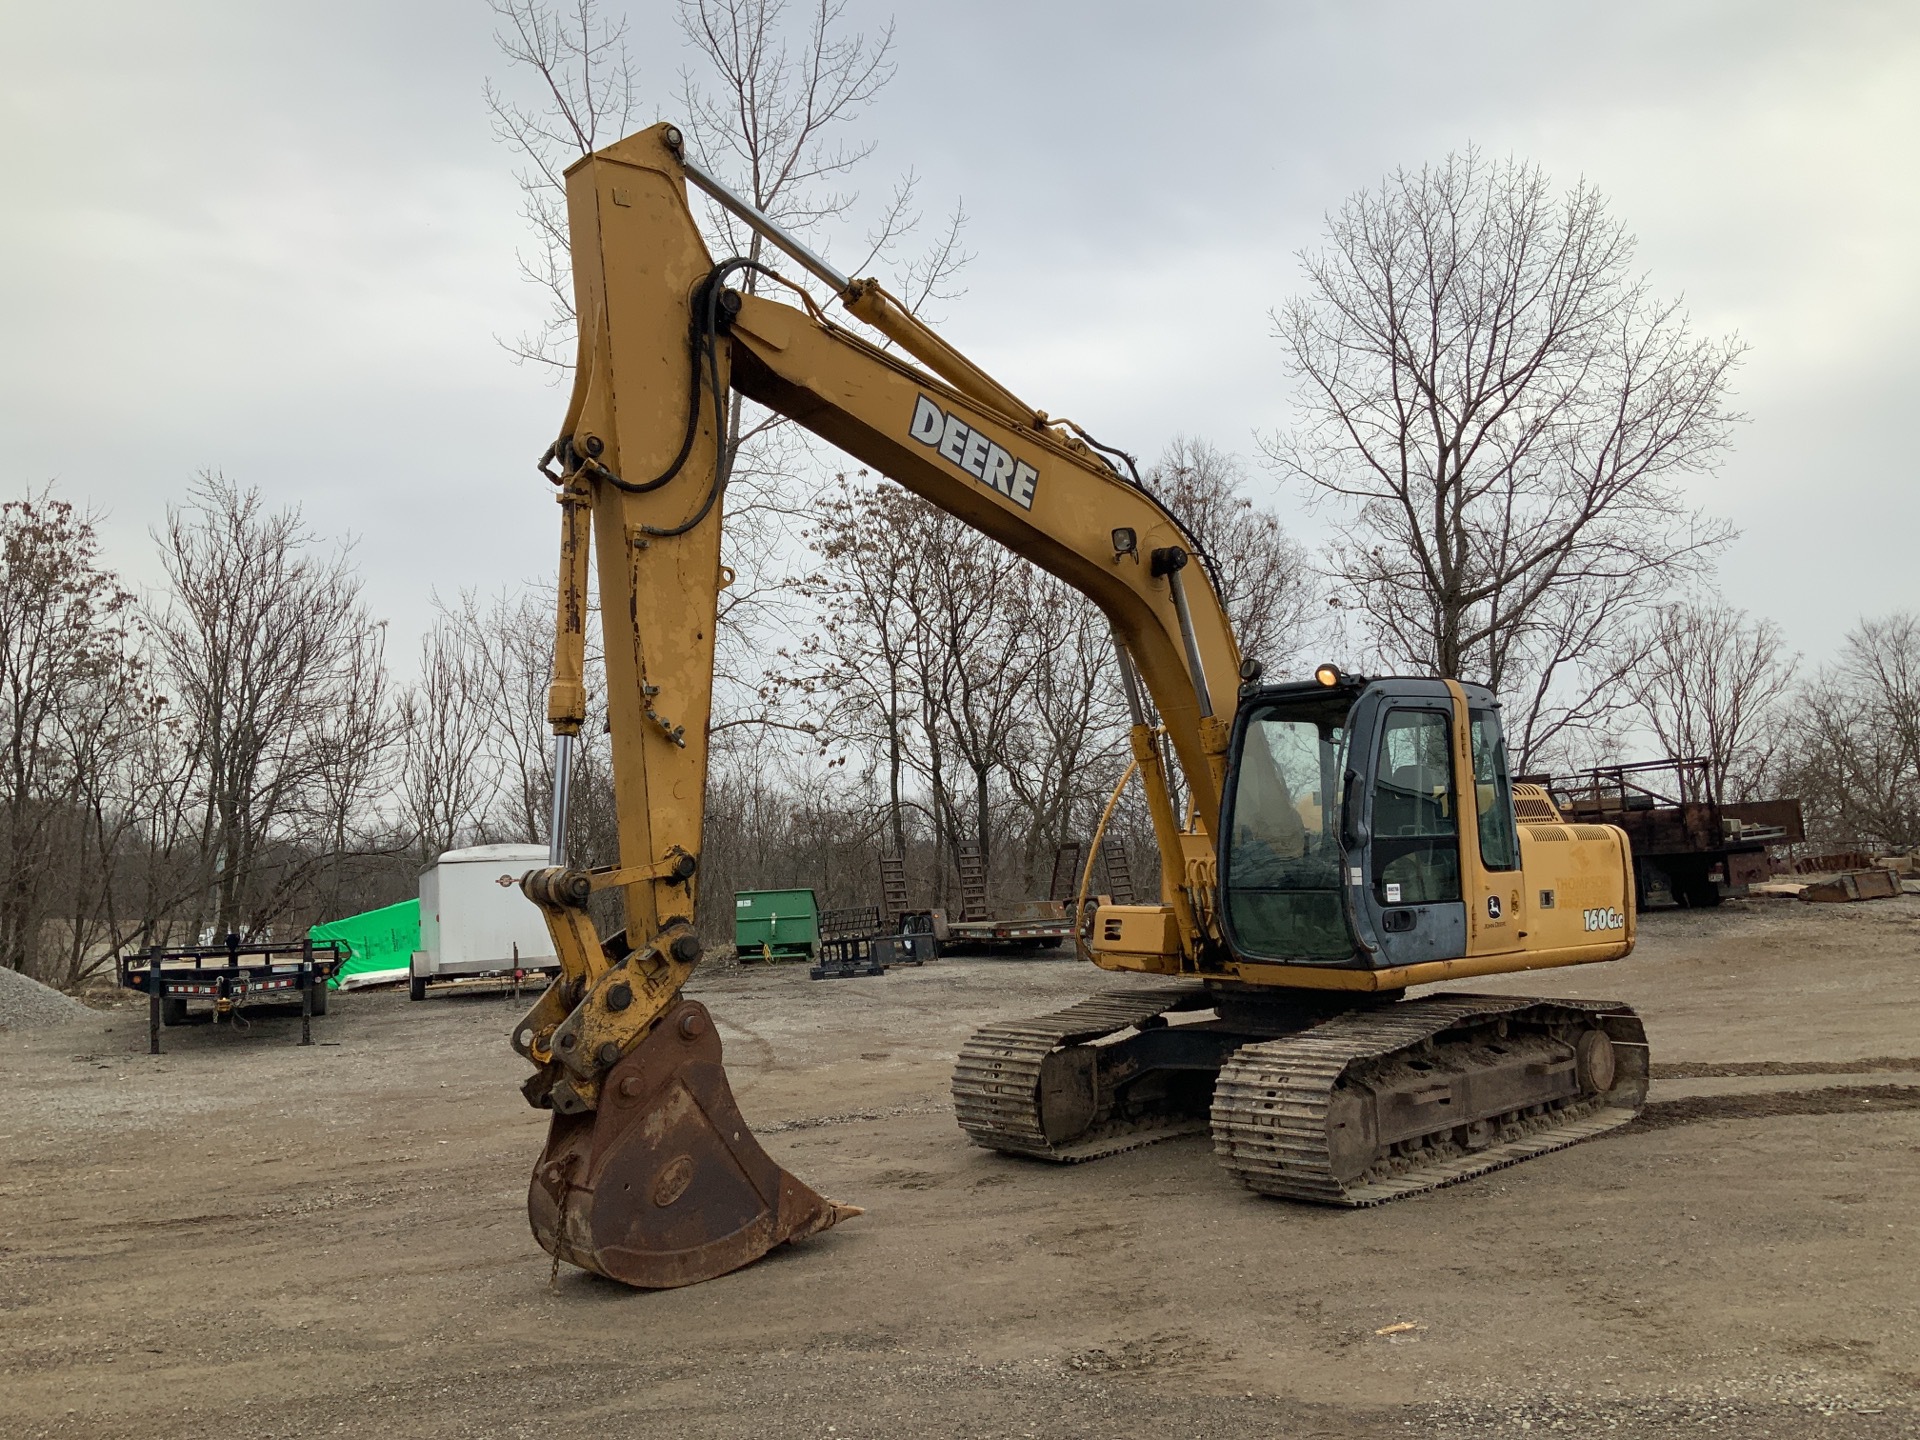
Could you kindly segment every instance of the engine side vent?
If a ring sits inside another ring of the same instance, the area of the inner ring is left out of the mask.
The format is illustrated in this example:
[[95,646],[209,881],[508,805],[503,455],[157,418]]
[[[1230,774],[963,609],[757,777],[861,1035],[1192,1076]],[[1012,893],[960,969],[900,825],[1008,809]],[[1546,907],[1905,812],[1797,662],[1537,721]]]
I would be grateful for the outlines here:
[[1558,824],[1563,819],[1543,786],[1516,782],[1512,787],[1516,818],[1522,823]]
[[1568,841],[1571,837],[1566,829],[1557,825],[1542,825],[1528,825],[1528,834],[1534,841],[1554,841],[1561,842]]

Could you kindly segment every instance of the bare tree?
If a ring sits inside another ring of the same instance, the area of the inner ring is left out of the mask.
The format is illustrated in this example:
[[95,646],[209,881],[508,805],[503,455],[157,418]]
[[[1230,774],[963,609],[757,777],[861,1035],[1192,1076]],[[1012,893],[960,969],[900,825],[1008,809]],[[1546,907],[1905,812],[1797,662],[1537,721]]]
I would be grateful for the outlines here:
[[1642,622],[1646,609],[1671,582],[1652,572],[1637,574],[1629,569],[1613,574],[1589,574],[1583,584],[1562,587],[1541,598],[1511,644],[1498,678],[1490,681],[1505,698],[1505,737],[1520,772],[1546,764],[1569,770],[1617,752],[1631,724],[1638,698],[1637,679],[1650,663],[1650,637]]
[[888,851],[906,856],[924,836],[937,891],[958,838],[977,837],[998,885],[1032,888],[1056,844],[1085,832],[1124,760],[1126,723],[1107,622],[1092,603],[953,517],[894,486],[843,480],[820,499],[811,538],[820,562],[804,589],[817,608],[820,628],[813,644],[783,658],[788,674],[816,709],[815,729],[834,738],[829,750],[871,778]]
[[[502,591],[486,599],[471,591],[462,592],[457,606],[441,606],[439,619],[449,630],[448,644],[461,655],[465,672],[459,679],[470,687],[483,739],[480,763],[488,773],[484,785],[494,796],[484,825],[489,837],[529,843],[545,843],[553,781],[551,748],[547,742],[545,704],[552,671],[553,589],[532,587],[516,591]],[[596,726],[583,725],[580,748],[593,744]],[[587,666],[589,688],[597,685],[598,666]],[[590,651],[595,641],[595,628],[587,627]]]
[[783,653],[784,693],[801,697],[813,707],[812,731],[836,737],[821,749],[875,755],[874,771],[885,770],[885,829],[895,853],[905,853],[910,830],[909,811],[921,814],[930,830],[935,885],[944,884],[944,861],[963,826],[955,813],[952,763],[955,752],[949,717],[960,668],[953,623],[967,614],[948,573],[960,552],[971,553],[981,538],[926,502],[891,485],[866,483],[864,474],[818,497],[809,538],[818,558],[817,568],[796,583],[796,592],[814,603],[816,629],[805,646]]
[[[891,23],[871,38],[846,26],[841,2],[818,0],[793,16],[784,0],[681,0],[676,17],[696,62],[682,69],[678,85],[683,129],[691,152],[763,210],[831,254],[835,237],[820,232],[851,220],[860,196],[846,182],[874,145],[842,139],[894,75]],[[573,0],[563,11],[544,0],[489,0],[503,23],[495,39],[512,65],[534,81],[528,101],[515,102],[490,85],[487,94],[497,133],[525,162],[519,177],[540,249],[526,272],[551,293],[551,315],[542,332],[510,346],[523,357],[570,366],[574,331],[562,174],[567,164],[632,125],[635,75],[626,50],[624,22],[607,18],[596,0]],[[814,464],[810,441],[769,411],[738,403],[731,408],[722,464],[726,482],[724,555],[735,578],[722,597],[717,643],[715,725],[725,728],[762,722],[758,656],[801,624],[790,572],[808,505],[796,492],[797,478]],[[913,175],[898,182],[860,241],[864,256],[850,272],[877,261],[900,264],[907,274],[907,302],[918,305],[952,297],[951,277],[969,259],[960,243],[965,211],[956,205],[941,236],[918,257],[900,257],[898,248],[920,223]],[[715,253],[763,260],[762,239],[710,203],[701,212]],[[732,282],[755,291],[762,277],[747,269]]]
[[139,704],[143,673],[135,651],[134,598],[102,564],[95,519],[43,489],[0,507],[0,965],[45,972],[63,951],[70,970],[84,954],[106,888],[101,823],[111,823],[111,781]]
[[499,775],[486,761],[490,697],[482,681],[482,657],[467,647],[444,609],[420,644],[420,678],[399,700],[404,747],[401,801],[418,860],[424,864],[476,836],[499,789]]
[[[1678,482],[1714,467],[1735,419],[1726,402],[1741,343],[1693,337],[1679,303],[1660,299],[1631,270],[1634,242],[1585,182],[1557,197],[1538,168],[1516,161],[1491,162],[1473,148],[1415,172],[1401,170],[1350,198],[1328,222],[1329,247],[1302,256],[1309,289],[1272,317],[1303,395],[1299,429],[1263,443],[1277,471],[1338,508],[1341,538],[1328,567],[1385,662],[1485,682],[1525,697],[1510,725],[1524,767],[1537,749],[1583,720],[1579,702],[1541,734],[1535,722],[1569,674],[1592,662],[1604,670],[1639,609],[1698,572],[1732,532],[1691,508]],[[1589,699],[1606,700],[1605,685],[1587,687]]]
[[1028,561],[942,514],[935,530],[945,562],[935,570],[929,617],[931,634],[939,644],[938,722],[945,730],[953,754],[972,780],[972,814],[964,823],[955,813],[955,834],[973,832],[985,863],[993,862],[993,776],[1011,765],[1013,730],[1025,717],[1036,672],[1046,663],[1048,626],[1036,610],[1037,575]]
[[[386,620],[373,620],[361,606],[343,622],[333,693],[308,710],[309,744],[314,756],[316,827],[307,844],[334,860],[386,850],[390,845],[397,808],[385,803],[399,777],[397,763],[403,751],[404,732],[385,662]],[[339,915],[351,909],[350,874],[336,862],[321,869],[319,891],[313,898],[323,915]]]
[[361,583],[343,547],[325,555],[296,508],[270,512],[260,494],[209,471],[198,478],[185,505],[170,508],[159,542],[170,594],[150,618],[158,659],[190,752],[203,923],[249,933],[275,922],[313,871],[347,849],[347,819],[367,797],[380,757],[354,751],[384,746],[388,732],[377,712],[382,691],[379,630],[360,602]]
[[[795,233],[811,237],[825,225],[848,222],[856,210],[860,194],[847,186],[853,171],[875,151],[874,141],[848,143],[845,133],[894,77],[892,21],[873,37],[844,29],[845,0],[815,0],[805,8],[803,25],[789,22],[787,0],[679,0],[680,29],[705,65],[681,71],[680,98],[692,147],[703,166],[731,180],[756,207]],[[900,245],[919,230],[918,177],[910,170],[900,177],[864,232],[862,257],[845,270],[858,275],[879,262],[903,271],[903,300],[916,310],[959,293],[949,288],[954,275],[971,259],[961,244],[965,207],[956,203],[940,236],[917,257],[900,253]],[[707,221],[717,249],[760,263],[765,240],[720,206],[707,202]],[[738,280],[748,290],[758,289],[762,277],[748,270]],[[816,242],[830,254],[834,238],[827,234]]]
[[1779,704],[1792,686],[1798,657],[1786,653],[1780,626],[1714,599],[1680,602],[1663,608],[1651,630],[1648,667],[1638,676],[1632,690],[1666,757],[1706,759],[1712,799],[1732,802],[1756,798],[1784,735]]
[[[820,188],[839,184],[873,149],[873,145],[836,143],[835,132],[873,101],[893,76],[891,22],[875,40],[840,29],[844,3],[814,0],[803,34],[790,33],[785,0],[681,0],[677,11],[681,29],[712,77],[708,84],[690,68],[682,69],[680,97],[687,116],[686,131],[702,164],[711,169],[740,173],[747,199],[786,228],[803,232],[846,214],[857,197],[850,191]],[[732,252],[758,260],[762,238],[716,207],[710,214],[714,228]]]
[[[118,927],[123,930],[136,921],[149,942],[167,943],[175,938],[176,923],[197,928],[203,908],[202,881],[204,871],[198,846],[198,820],[193,802],[198,775],[187,715],[163,690],[150,696],[124,761],[117,801],[124,806],[131,831],[128,842],[139,854],[134,877],[121,891],[116,887],[117,908],[129,918]],[[149,639],[148,659],[154,661],[157,648]]]
[[1239,459],[1202,439],[1176,435],[1144,477],[1149,489],[1178,517],[1196,540],[1230,617],[1244,656],[1260,659],[1268,674],[1276,678],[1292,671],[1320,637],[1320,617],[1325,608],[1308,554],[1270,511],[1256,505],[1246,492],[1248,477]]
[[[895,75],[891,21],[872,37],[845,27],[843,0],[815,0],[793,16],[785,0],[680,0],[678,23],[701,64],[681,70],[679,95],[689,147],[701,164],[733,185],[761,211],[833,255],[838,237],[859,211],[859,193],[850,184],[853,172],[874,153],[874,142],[848,140],[851,129]],[[801,621],[793,608],[790,572],[810,510],[798,478],[814,466],[812,442],[779,416],[758,406],[738,402],[729,411],[725,453],[727,556],[736,578],[723,602],[716,723],[731,724],[763,714],[739,681],[755,668],[743,660]],[[907,304],[917,306],[952,297],[951,278],[969,259],[960,242],[965,210],[956,205],[941,236],[918,258],[898,253],[923,219],[916,208],[917,178],[910,172],[900,178],[864,233],[860,258],[844,268],[857,275],[877,262],[905,270]],[[764,253],[764,239],[710,200],[703,209],[715,253],[743,256],[756,264],[779,262]],[[764,277],[747,268],[733,282],[757,292]]]
[[1045,637],[1010,726],[1004,776],[1024,832],[1021,836],[1023,890],[1029,895],[1037,893],[1059,844],[1087,838],[1114,781],[1126,768],[1128,716],[1117,679],[1115,653],[1109,621],[1092,602],[1054,578],[1035,571],[1029,574],[1020,622]]
[[925,518],[926,503],[891,484],[870,482],[864,470],[851,480],[844,473],[816,501],[815,523],[808,537],[819,555],[819,567],[801,580],[795,589],[815,604],[819,628],[804,648],[781,652],[785,678],[821,707],[825,719],[813,729],[877,751],[886,797],[886,830],[894,855],[906,853],[908,761],[915,711],[914,631],[919,622],[916,603],[928,588],[920,569],[925,549],[912,543]]
[[1864,621],[1848,635],[1838,658],[1795,695],[1790,712],[1788,775],[1807,808],[1810,831],[1828,844],[1878,844],[1905,849],[1920,846],[1920,615],[1900,613],[1880,619]]
[[[75,853],[70,863],[65,952],[58,967],[44,977],[66,989],[76,989],[126,945],[153,933],[152,919],[175,906],[190,893],[183,876],[168,865],[166,852],[151,844],[149,823],[168,793],[163,782],[183,772],[163,697],[153,692],[146,659],[134,649],[113,683],[88,708],[69,713],[63,724],[75,760],[78,806]],[[151,769],[149,763],[163,754],[176,762],[166,770]]]
[[[874,149],[872,142],[847,144],[837,138],[893,78],[891,22],[873,39],[843,27],[844,2],[815,0],[800,27],[789,22],[785,0],[679,0],[678,25],[702,63],[681,69],[679,94],[684,130],[703,165],[723,172],[762,211],[802,234],[847,216],[859,199],[843,182]],[[508,346],[519,357],[567,370],[572,362],[575,328],[563,172],[574,160],[626,133],[635,124],[637,75],[626,45],[627,21],[607,15],[598,0],[487,0],[501,24],[494,37],[504,57],[533,80],[528,100],[517,100],[489,81],[484,92],[497,138],[520,156],[524,214],[536,237],[536,253],[521,260],[523,274],[549,292],[550,311],[541,331]],[[946,284],[967,258],[958,242],[965,212],[957,205],[941,238],[922,255],[905,261],[910,304],[951,297]],[[855,269],[893,257],[894,246],[918,227],[916,176],[904,175],[865,236],[865,257]],[[717,249],[759,261],[763,240],[717,206],[706,207],[708,225]],[[760,277],[748,271],[737,282],[752,290]]]
[[534,251],[518,256],[523,276],[547,292],[547,315],[538,331],[503,343],[520,360],[553,367],[558,378],[570,373],[575,351],[576,327],[563,170],[577,158],[624,135],[631,128],[637,107],[634,90],[636,75],[626,48],[627,21],[605,17],[598,0],[571,0],[553,5],[541,0],[487,0],[500,23],[494,40],[509,63],[531,73],[537,98],[524,103],[509,96],[489,81],[483,91],[496,137],[518,155],[522,167],[515,172],[522,194],[522,213],[534,235]]
[[[443,750],[441,815],[473,813],[475,840],[544,844],[549,838],[553,774],[544,716],[552,663],[553,589],[549,586],[533,586],[486,597],[463,591],[457,604],[440,606],[437,628],[445,630],[444,688],[461,692],[451,702],[461,713],[435,747]],[[609,751],[604,739],[605,694],[596,623],[589,623],[586,661],[587,711],[574,756],[567,852],[579,864],[610,863],[618,854]],[[457,776],[453,756],[471,752],[469,772]]]

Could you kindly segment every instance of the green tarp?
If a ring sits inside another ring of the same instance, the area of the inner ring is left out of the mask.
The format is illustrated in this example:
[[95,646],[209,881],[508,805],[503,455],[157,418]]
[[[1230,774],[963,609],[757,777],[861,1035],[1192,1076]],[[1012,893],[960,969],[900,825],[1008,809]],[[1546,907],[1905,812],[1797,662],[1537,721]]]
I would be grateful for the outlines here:
[[312,927],[310,934],[316,946],[328,940],[339,942],[349,954],[331,983],[334,988],[352,988],[408,978],[413,952],[420,948],[420,903],[418,898]]

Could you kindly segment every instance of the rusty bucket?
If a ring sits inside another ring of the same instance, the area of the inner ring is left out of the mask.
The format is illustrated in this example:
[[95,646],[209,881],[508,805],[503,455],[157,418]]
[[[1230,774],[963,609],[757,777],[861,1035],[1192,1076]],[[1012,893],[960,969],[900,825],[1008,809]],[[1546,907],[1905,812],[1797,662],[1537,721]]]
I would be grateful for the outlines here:
[[639,1288],[672,1288],[715,1278],[754,1261],[777,1245],[817,1233],[862,1211],[826,1200],[771,1160],[739,1114],[722,1065],[721,1045],[706,1008],[682,999],[606,1074],[597,1111],[555,1117],[529,1189],[528,1213],[535,1237],[547,1253],[587,1270]]

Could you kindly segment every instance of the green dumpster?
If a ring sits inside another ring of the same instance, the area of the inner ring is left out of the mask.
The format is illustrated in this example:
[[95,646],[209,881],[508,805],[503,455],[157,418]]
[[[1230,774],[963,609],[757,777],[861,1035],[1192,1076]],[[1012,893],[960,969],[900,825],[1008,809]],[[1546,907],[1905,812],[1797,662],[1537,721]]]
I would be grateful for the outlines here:
[[736,891],[735,944],[740,960],[813,960],[819,937],[818,909],[812,889]]

